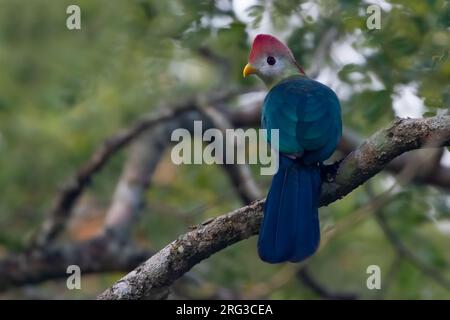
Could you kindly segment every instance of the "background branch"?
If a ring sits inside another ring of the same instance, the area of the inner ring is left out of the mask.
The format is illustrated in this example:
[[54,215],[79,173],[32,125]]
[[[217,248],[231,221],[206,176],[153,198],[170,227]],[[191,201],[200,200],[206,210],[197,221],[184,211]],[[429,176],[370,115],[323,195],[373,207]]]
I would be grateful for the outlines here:
[[302,266],[298,271],[296,275],[299,280],[307,287],[312,291],[324,299],[335,300],[353,300],[357,299],[356,294],[350,293],[336,292],[332,292],[317,281],[310,273],[306,266]]
[[150,181],[157,166],[160,161],[169,142],[168,136],[170,135],[171,126],[164,123],[160,123],[151,130],[147,132],[133,144],[131,152],[128,160],[124,166],[123,172],[117,184],[111,204],[106,216],[104,227],[106,232],[112,232],[121,239],[128,239],[130,235],[131,229],[136,219],[142,205],[142,200],[144,193],[149,187]]
[[[108,138],[94,151],[89,160],[84,163],[75,175],[65,187],[60,190],[55,199],[54,204],[47,217],[34,237],[32,242],[34,247],[43,246],[48,243],[53,239],[63,230],[70,215],[71,210],[84,189],[90,182],[94,174],[101,170],[103,167],[114,154],[127,145],[134,139],[147,129],[158,123],[174,118],[181,114],[194,110],[198,104],[197,99],[189,99],[180,105],[166,106],[150,116],[143,117],[139,119],[129,127]],[[234,96],[236,93],[231,90],[226,92],[222,92],[212,95],[208,102],[214,104]]]
[[[259,187],[254,180],[252,176],[251,170],[248,164],[226,164],[226,151],[231,148],[235,148],[234,141],[225,141],[225,143],[231,145],[224,145],[224,147],[221,155],[223,164],[223,167],[227,173],[234,188],[244,204],[247,204],[262,197],[262,193]],[[213,127],[219,129],[222,133],[224,137],[226,129],[233,128],[233,126],[227,117],[215,108],[208,106],[206,106],[199,109],[203,114],[211,123]],[[238,148],[242,146],[237,146]]]
[[381,229],[398,256],[407,260],[412,264],[419,270],[424,274],[435,281],[439,285],[450,291],[450,280],[443,276],[440,270],[437,269],[422,261],[410,250],[408,248],[389,225],[382,208],[378,208],[374,213],[376,219]]
[[117,241],[112,237],[107,235],[103,235],[99,237],[78,243],[63,245],[49,245],[44,248],[38,248],[31,251],[18,254],[12,254],[0,259],[0,290],[4,290],[11,287],[39,283],[47,280],[63,278],[69,276],[66,272],[68,265],[78,265],[84,274],[101,272],[124,271],[128,271],[149,257],[152,253],[148,250],[137,247],[130,243],[121,243]]

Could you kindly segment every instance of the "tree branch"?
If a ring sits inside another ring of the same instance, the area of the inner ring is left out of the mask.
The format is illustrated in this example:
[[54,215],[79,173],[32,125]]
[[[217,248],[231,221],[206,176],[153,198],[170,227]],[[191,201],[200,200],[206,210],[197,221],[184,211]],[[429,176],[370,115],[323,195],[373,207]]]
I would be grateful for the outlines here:
[[[64,227],[69,216],[72,208],[83,191],[85,187],[89,184],[94,174],[101,170],[111,157],[118,151],[127,145],[147,129],[158,123],[171,119],[181,114],[194,110],[198,104],[198,99],[189,99],[180,105],[166,106],[150,116],[140,118],[128,128],[123,130],[108,138],[94,151],[89,160],[84,163],[75,175],[59,192],[56,197],[52,208],[43,224],[34,237],[32,244],[36,247],[43,246],[56,237]],[[217,93],[210,98],[207,102],[214,104],[228,99],[237,93],[232,90],[228,90],[230,91]]]
[[112,237],[103,235],[96,238],[74,244],[60,245],[50,245],[44,248],[39,248],[26,252],[18,254],[14,254],[4,257],[0,260],[0,291],[13,287],[28,284],[33,284],[48,280],[62,278],[69,276],[66,272],[68,265],[75,265],[79,266],[83,274],[113,271],[129,271],[151,255],[150,251],[138,248],[130,243],[121,243],[117,241]]
[[[223,164],[222,166],[227,173],[234,188],[244,204],[248,204],[262,197],[262,193],[259,187],[253,178],[251,170],[248,164],[226,164],[226,153],[229,148],[234,148],[234,145],[224,145],[221,156]],[[212,107],[207,106],[200,108],[200,112],[210,121],[213,127],[219,129],[225,136],[226,129],[234,128],[228,119],[224,114]],[[226,143],[234,144],[234,141],[228,141]]]
[[[195,229],[181,236],[163,249],[100,295],[98,299],[138,299],[159,297],[161,290],[165,290],[177,279],[197,264],[211,255],[239,241],[257,234],[262,219],[263,199],[249,205],[201,224]],[[450,146],[450,116],[444,115],[439,115],[432,118],[420,119],[396,119],[388,127],[377,132],[373,135],[357,149],[349,154],[342,162],[338,170],[335,182],[323,184],[320,200],[320,206],[327,205],[341,198],[382,170],[392,159],[407,151],[420,148],[429,145],[430,139],[436,144]]]
[[145,134],[133,144],[129,154],[129,158],[125,164],[123,171],[115,190],[112,202],[106,215],[104,229],[107,232],[113,232],[119,239],[128,240],[132,228],[142,205],[142,200],[144,192],[148,189],[151,178],[162,156],[165,149],[169,142],[168,136],[170,135],[171,126],[164,124],[159,124]]
[[[439,155],[442,155],[443,149],[440,149],[435,156],[436,160],[434,163],[429,163],[427,167],[421,172],[414,175],[412,182],[423,184],[430,184],[446,190],[450,190],[450,169],[443,166],[437,159],[441,160]],[[386,171],[395,174],[401,173],[409,163],[416,163],[422,161],[416,151],[410,154],[403,154],[392,160],[385,168]],[[351,152],[359,145],[363,143],[363,140],[355,133],[349,129],[345,128],[343,137],[339,145],[339,150],[345,154],[349,154]]]
[[408,151],[421,148],[425,146],[450,145],[450,116],[446,115],[439,115],[431,118],[417,119],[402,119],[398,118],[391,123],[388,127],[377,132],[373,135],[358,148],[347,156],[340,166],[334,183],[324,184],[320,201],[320,205],[326,205],[336,200],[341,198],[382,170],[389,162],[398,156]]
[[321,69],[323,69],[325,62],[327,56],[329,55],[332,44],[336,42],[336,38],[338,35],[338,31],[334,26],[326,31],[320,40],[313,55],[314,59],[313,59],[311,67],[308,69],[307,74],[310,77],[314,79],[319,75]]

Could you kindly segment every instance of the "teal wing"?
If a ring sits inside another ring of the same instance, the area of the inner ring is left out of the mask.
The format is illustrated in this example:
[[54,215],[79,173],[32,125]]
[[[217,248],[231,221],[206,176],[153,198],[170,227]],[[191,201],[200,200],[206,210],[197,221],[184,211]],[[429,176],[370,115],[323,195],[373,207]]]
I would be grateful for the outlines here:
[[[262,117],[262,126],[266,129],[279,129],[279,151],[283,153],[302,153],[304,162],[309,163],[321,162],[329,158],[334,151],[341,136],[342,130],[340,106],[338,98],[330,88],[316,81],[303,77],[296,77],[282,81],[270,90],[264,101]],[[272,143],[269,134],[267,142]]]

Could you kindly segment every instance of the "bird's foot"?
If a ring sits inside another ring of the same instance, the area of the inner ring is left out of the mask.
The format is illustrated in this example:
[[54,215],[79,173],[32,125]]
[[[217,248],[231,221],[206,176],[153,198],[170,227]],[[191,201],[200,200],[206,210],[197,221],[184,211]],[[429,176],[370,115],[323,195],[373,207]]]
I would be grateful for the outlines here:
[[321,180],[330,183],[334,182],[341,162],[344,160],[342,159],[341,159],[329,165],[325,165],[322,163],[319,164],[321,175]]

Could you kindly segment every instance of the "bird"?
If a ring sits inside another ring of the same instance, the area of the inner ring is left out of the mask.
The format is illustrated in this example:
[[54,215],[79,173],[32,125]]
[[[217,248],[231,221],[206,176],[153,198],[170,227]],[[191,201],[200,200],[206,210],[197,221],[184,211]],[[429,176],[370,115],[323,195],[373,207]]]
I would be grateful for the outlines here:
[[[279,129],[279,139],[277,148],[279,165],[277,172],[274,174],[264,206],[264,213],[258,240],[258,254],[262,260],[269,263],[300,262],[313,255],[318,249],[320,242],[320,227],[318,213],[318,205],[322,181],[321,170],[324,166],[323,162],[329,158],[336,149],[342,133],[341,106],[336,93],[329,87],[308,77],[301,66],[297,62],[291,50],[281,41],[269,34],[258,34],[253,42],[247,63],[243,70],[243,76],[255,75],[263,81],[269,90],[264,99],[262,108],[261,127],[266,130]],[[271,134],[265,134],[267,143],[272,145]]]

